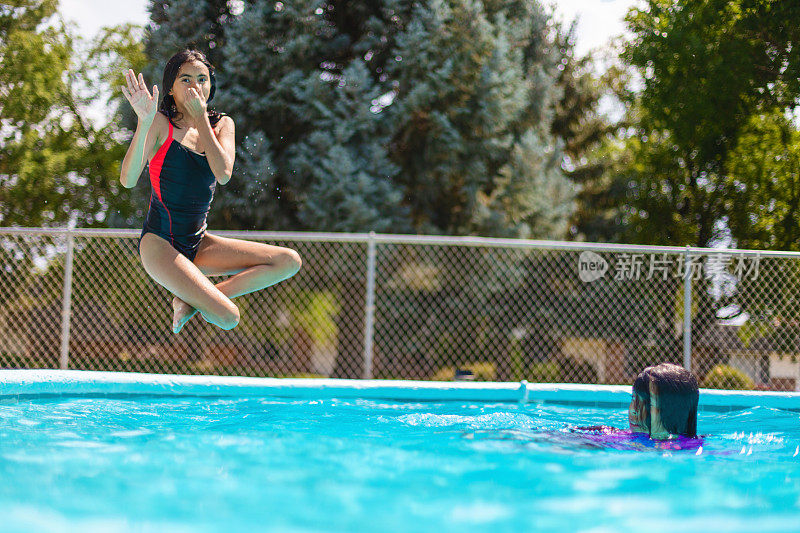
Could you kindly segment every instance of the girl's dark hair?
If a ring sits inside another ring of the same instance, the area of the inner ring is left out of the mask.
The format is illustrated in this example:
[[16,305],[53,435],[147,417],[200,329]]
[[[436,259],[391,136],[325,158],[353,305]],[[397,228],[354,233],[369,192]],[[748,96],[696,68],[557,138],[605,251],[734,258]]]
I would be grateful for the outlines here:
[[651,426],[649,382],[652,380],[657,386],[662,423],[669,433],[689,437],[696,437],[697,427],[697,412],[699,397],[698,383],[693,374],[682,367],[668,363],[663,363],[659,365],[647,367],[638,375],[633,384],[633,391],[641,397],[646,403],[646,421],[648,428]]
[[[173,120],[181,120],[182,114],[178,112],[174,97],[168,93],[173,85],[181,66],[188,61],[198,61],[204,64],[209,69],[211,87],[209,96],[206,104],[210,103],[214,96],[216,89],[216,82],[213,65],[208,60],[202,52],[192,49],[184,49],[171,57],[168,61],[165,67],[162,80],[162,86],[164,94],[159,111],[164,114],[175,127],[178,127]],[[207,112],[210,123],[213,127],[224,115],[208,107]]]

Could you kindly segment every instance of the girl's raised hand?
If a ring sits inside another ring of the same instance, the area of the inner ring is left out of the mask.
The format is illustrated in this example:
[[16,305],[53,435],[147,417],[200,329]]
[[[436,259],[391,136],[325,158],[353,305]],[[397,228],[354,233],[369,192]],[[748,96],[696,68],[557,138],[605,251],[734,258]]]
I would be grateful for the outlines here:
[[158,109],[158,88],[154,84],[152,96],[148,90],[141,73],[138,75],[138,79],[131,68],[125,74],[127,87],[122,86],[122,93],[132,106],[140,121],[152,121]]

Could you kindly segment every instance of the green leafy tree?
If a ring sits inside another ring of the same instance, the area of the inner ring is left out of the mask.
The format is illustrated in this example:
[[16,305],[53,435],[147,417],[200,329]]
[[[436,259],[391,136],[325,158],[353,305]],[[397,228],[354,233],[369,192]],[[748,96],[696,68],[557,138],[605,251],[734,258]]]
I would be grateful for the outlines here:
[[[741,208],[728,214],[727,223],[733,234],[739,236],[737,244],[741,248],[792,250],[800,250],[800,221],[797,216],[800,203],[800,134],[791,117],[778,110],[753,115],[744,126],[736,144],[729,154],[728,193]],[[800,318],[800,302],[797,295],[800,290],[800,269],[795,261],[783,259],[761,259],[756,280],[751,275],[737,281],[729,299],[739,313],[747,313],[749,320],[740,333],[748,346],[755,336],[770,338],[775,352],[794,352],[793,343],[797,342],[799,332],[795,326]],[[763,364],[768,369],[768,359]]]
[[[760,0],[649,0],[644,7],[630,11],[626,21],[634,37],[626,46],[622,57],[641,78],[642,87],[629,109],[632,130],[619,142],[620,152],[612,171],[629,183],[622,204],[626,241],[659,244],[709,246],[729,231],[735,242],[769,246],[787,245],[793,221],[788,212],[793,202],[792,177],[785,177],[768,187],[763,180],[775,176],[775,165],[756,170],[760,155],[745,155],[741,146],[765,150],[765,155],[780,153],[791,143],[790,136],[776,135],[775,123],[761,121],[761,146],[753,146],[754,117],[794,108],[800,92],[796,51],[799,41],[800,6],[796,2]],[[715,323],[718,311],[732,302],[717,295],[708,276],[697,284],[692,337],[699,338]],[[765,236],[765,225],[781,219],[773,239]],[[742,311],[747,307],[744,283],[738,289]],[[763,143],[774,143],[768,150]]]
[[[654,139],[663,149],[648,153],[661,155],[650,159],[642,169],[645,173],[662,175],[662,192],[643,195],[668,197],[681,213],[679,233],[688,238],[674,243],[707,246],[715,237],[715,227],[720,218],[741,208],[727,193],[728,157],[752,115],[764,109],[784,108],[793,105],[800,93],[797,74],[800,67],[792,52],[800,41],[800,5],[789,1],[747,0],[714,0],[694,1],[650,0],[644,9],[633,9],[626,19],[635,38],[626,46],[624,57],[639,73],[644,84],[636,108],[636,134],[647,144]],[[670,223],[655,212],[649,218],[651,227],[664,227]],[[643,212],[634,200],[632,209]],[[734,233],[736,239],[747,235]]]
[[109,215],[127,215],[130,211],[130,200],[118,182],[119,164],[125,149],[116,136],[119,129],[115,123],[95,124],[89,117],[89,105],[104,94],[94,82],[110,78],[109,70],[121,53],[136,54],[136,47],[133,43],[137,37],[132,27],[109,29],[95,41],[89,44],[86,59],[79,59],[77,51],[83,45],[55,15],[55,2],[18,0],[9,7],[0,8],[0,36],[0,160],[0,224],[29,226],[75,224],[81,226],[102,226]]
[[780,111],[753,115],[744,126],[728,159],[728,195],[741,208],[728,214],[728,224],[740,247],[759,249],[800,250],[800,145],[800,134],[790,118]]
[[[57,17],[55,1],[15,0],[0,7],[0,224],[24,226],[58,226],[73,225],[87,227],[128,225],[135,217],[135,205],[129,192],[119,184],[119,165],[127,147],[124,141],[125,132],[117,119],[119,111],[117,100],[123,67],[140,67],[143,62],[140,28],[130,25],[103,29],[95,39],[88,41],[76,37],[74,29]],[[60,239],[17,239],[8,237],[0,245],[3,257],[2,282],[20,289],[7,292],[6,309],[18,313],[15,324],[35,326],[32,321],[46,323],[47,334],[56,340],[60,306],[58,299],[62,290],[65,243]],[[130,258],[135,261],[135,253],[128,253],[122,262],[112,260],[102,266],[107,277],[122,282],[100,285],[122,291],[129,277]],[[82,243],[75,242],[76,266],[81,264]],[[126,301],[134,306],[140,301],[135,293],[128,293]],[[76,277],[75,302],[81,303],[80,283]],[[57,340],[52,344],[47,336],[47,351],[57,350]],[[102,292],[96,284],[92,289],[99,299]]]

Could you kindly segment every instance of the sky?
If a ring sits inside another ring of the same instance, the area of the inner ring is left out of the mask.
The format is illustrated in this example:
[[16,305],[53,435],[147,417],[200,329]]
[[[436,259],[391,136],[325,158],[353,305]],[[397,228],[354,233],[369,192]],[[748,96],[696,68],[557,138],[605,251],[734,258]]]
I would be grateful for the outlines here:
[[[576,50],[580,56],[589,51],[603,47],[610,39],[624,33],[623,18],[629,8],[639,4],[639,0],[554,0],[550,2],[554,7],[558,16],[567,21],[578,18],[578,25],[576,35]],[[91,38],[104,26],[111,26],[129,22],[144,25],[148,21],[147,10],[148,0],[127,0],[123,2],[111,2],[107,0],[60,0],[60,11],[65,19],[76,22],[84,38]]]

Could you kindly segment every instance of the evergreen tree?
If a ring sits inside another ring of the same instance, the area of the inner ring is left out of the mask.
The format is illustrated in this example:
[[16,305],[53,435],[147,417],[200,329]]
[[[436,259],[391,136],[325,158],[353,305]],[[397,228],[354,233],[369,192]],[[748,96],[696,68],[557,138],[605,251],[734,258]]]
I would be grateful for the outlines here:
[[621,109],[630,99],[627,73],[617,64],[608,65],[602,73],[598,75],[595,52],[579,57],[575,50],[575,21],[568,26],[557,24],[555,41],[560,58],[557,83],[562,92],[556,106],[551,133],[564,141],[562,170],[579,189],[576,199],[576,208],[570,220],[570,237],[581,240],[596,241],[618,241],[622,239],[622,205],[625,197],[626,183],[619,175],[609,170],[614,165],[619,132],[629,124],[625,118],[613,119],[601,112],[601,103],[605,98],[605,106],[614,101]]
[[[401,205],[402,195],[395,181],[398,169],[388,158],[387,149],[390,132],[384,117],[369,105],[380,95],[362,61],[355,60],[339,75],[328,82],[313,72],[295,91],[299,107],[315,128],[291,148],[289,163],[295,173],[295,185],[299,191],[298,198],[300,220],[306,227],[323,228],[328,231],[356,231],[397,232],[407,229],[405,210]],[[341,292],[342,307],[337,319],[339,356],[334,373],[334,377],[355,378],[363,376],[363,320],[366,289],[362,253],[345,262],[327,266],[336,271]],[[305,102],[314,102],[309,110]]]
[[[185,7],[183,0],[161,0],[152,4],[153,25],[148,51],[176,39],[216,54],[221,89],[215,106],[235,117],[239,152],[235,179],[220,191],[209,223],[247,229],[368,229],[361,223],[383,217],[382,227],[410,227],[417,231],[539,237],[563,235],[564,224],[540,223],[537,217],[543,206],[523,205],[532,195],[512,195],[533,172],[518,173],[511,156],[532,148],[548,154],[538,160],[548,181],[565,179],[559,169],[560,148],[549,128],[555,96],[555,61],[549,17],[537,2],[436,1],[419,4],[398,0],[378,2],[346,2],[307,0],[295,2],[249,1],[233,13],[227,3],[208,1]],[[351,138],[347,158],[332,146],[343,139],[330,139],[331,121],[320,114],[319,107],[325,107],[325,84],[309,81],[318,78],[336,87],[356,61],[363,63],[361,88],[374,112],[376,134]],[[565,196],[553,199],[556,207],[550,215],[565,218],[574,192],[566,181],[549,189]],[[373,205],[348,199],[349,222],[341,221],[341,205],[327,200],[346,191],[373,198]],[[409,213],[399,225],[395,201],[382,202],[373,196],[398,190]],[[324,150],[328,167],[309,172],[311,140],[315,149]],[[334,185],[337,176],[365,168],[359,180]],[[363,140],[357,164],[351,148]],[[512,221],[502,211],[512,205],[516,217]],[[305,158],[305,171],[297,173]],[[387,153],[391,163],[380,161]]]
[[488,199],[486,207],[482,206],[480,222],[491,234],[528,237],[545,237],[560,236],[566,233],[569,218],[574,209],[574,188],[561,172],[559,154],[544,144],[535,131],[529,130],[513,147],[509,163],[501,169],[494,193]]
[[153,83],[160,83],[164,65],[172,55],[187,47],[200,49],[216,67],[221,69],[223,57],[221,51],[225,44],[225,30],[228,20],[233,17],[231,10],[231,3],[226,0],[150,0],[149,12],[150,16],[149,32],[145,49],[150,62],[146,72],[155,78]]
[[[527,191],[537,183],[523,183],[531,174],[514,172],[520,168],[512,163],[512,155],[534,148],[545,163],[539,167],[552,180],[565,180],[559,169],[559,148],[549,131],[553,102],[557,94],[554,84],[555,58],[548,40],[548,19],[538,4],[531,3],[483,6],[479,1],[466,0],[453,2],[436,1],[415,5],[411,22],[397,38],[396,54],[386,69],[397,86],[391,112],[398,123],[391,153],[401,168],[398,178],[404,188],[415,228],[421,232],[518,236],[555,237],[560,233],[548,233],[533,214],[538,212]],[[566,181],[549,189],[564,196],[549,199],[560,208],[571,201],[572,189]]]
[[390,132],[382,116],[371,109],[370,103],[380,96],[363,62],[355,60],[333,81],[322,80],[315,72],[295,90],[298,101],[315,103],[312,108],[302,110],[315,127],[307,137],[302,139],[292,147],[289,163],[295,172],[296,183],[302,192],[299,196],[301,222],[307,227],[346,232],[362,231],[393,232],[407,230],[404,210],[401,206],[402,194],[395,181],[399,169],[388,160],[387,148]]
[[[246,229],[275,230],[324,229],[303,227],[299,214],[302,186],[296,183],[296,171],[290,163],[290,148],[314,130],[315,126],[309,119],[315,102],[298,100],[297,90],[309,76],[331,76],[327,60],[341,44],[335,42],[335,29],[322,15],[322,2],[305,0],[289,3],[254,1],[237,17],[232,19],[226,30],[228,38],[224,51],[225,83],[220,87],[218,108],[233,116],[237,127],[237,139],[244,139],[238,145],[237,157],[246,163],[239,169],[238,158],[234,178],[218,193],[210,223],[225,222],[227,227]],[[262,217],[263,210],[272,214],[270,218]],[[255,202],[241,202],[239,198],[249,198]]]
[[246,136],[237,148],[236,169],[236,181],[229,182],[223,191],[218,190],[213,208],[217,213],[210,217],[212,222],[228,228],[244,227],[248,229],[262,229],[288,226],[279,223],[285,215],[282,211],[281,194],[280,187],[276,180],[278,170],[272,160],[271,144],[262,131],[256,131]]

